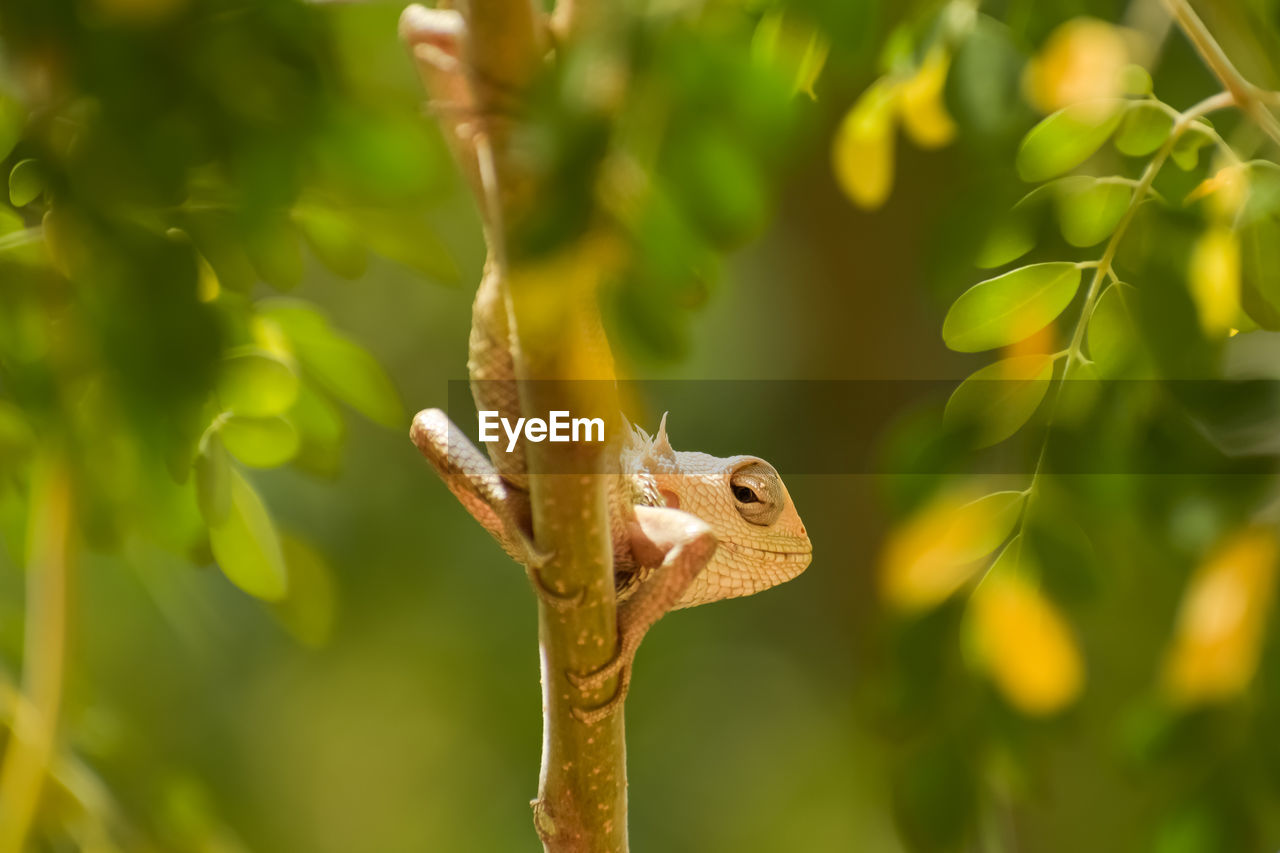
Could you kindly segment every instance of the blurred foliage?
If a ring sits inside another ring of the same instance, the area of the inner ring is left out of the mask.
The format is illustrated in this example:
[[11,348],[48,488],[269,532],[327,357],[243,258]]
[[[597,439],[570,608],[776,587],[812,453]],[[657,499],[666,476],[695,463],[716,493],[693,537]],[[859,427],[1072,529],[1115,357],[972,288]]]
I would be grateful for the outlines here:
[[[764,1],[640,4],[619,11],[615,30],[564,55],[541,82],[520,142],[539,181],[539,210],[514,248],[544,254],[605,223],[623,250],[602,303],[632,373],[682,377],[961,377],[949,398],[924,399],[883,437],[884,479],[787,476],[817,548],[811,571],[772,595],[670,618],[646,644],[629,715],[634,846],[667,850],[1274,850],[1280,842],[1279,634],[1274,627],[1280,356],[1280,175],[1275,147],[1236,111],[1197,120],[1170,142],[1178,113],[1221,88],[1147,3]],[[491,850],[527,847],[538,727],[533,612],[520,579],[411,457],[402,400],[440,402],[444,380],[461,378],[470,286],[480,267],[478,228],[394,31],[398,7],[267,0],[51,0],[0,3],[0,141],[9,195],[0,208],[0,655],[0,720],[15,715],[25,642],[24,566],[43,461],[68,462],[85,561],[76,596],[65,717],[35,828],[35,850]],[[777,452],[806,434],[771,400],[707,401],[677,418],[713,452]],[[1276,86],[1277,4],[1261,0],[1203,10],[1227,52],[1262,86]],[[754,448],[712,446],[726,414],[745,424]],[[979,475],[990,459],[1010,461],[1021,477]]]
[[[1049,718],[1041,737],[1084,725],[1100,701],[1168,734],[1241,702],[1252,706],[1246,741],[1265,738],[1266,711],[1255,699],[1272,606],[1278,537],[1268,440],[1280,427],[1267,387],[1238,383],[1231,351],[1249,345],[1276,352],[1268,281],[1276,275],[1263,247],[1274,243],[1276,145],[1242,117],[1216,111],[1233,105],[1206,100],[1176,108],[1158,99],[1161,32],[1075,16],[1056,25],[1018,75],[1027,103],[1047,116],[1026,131],[1011,160],[1019,178],[1035,185],[968,252],[973,267],[1012,268],[957,295],[942,322],[942,340],[955,352],[1000,351],[998,358],[960,383],[946,405],[945,427],[977,449],[1019,437],[1029,474],[984,496],[982,479],[970,476],[930,499],[924,488],[882,552],[879,568],[887,601],[909,615],[936,608],[953,615],[945,633],[915,643],[959,645],[967,670],[987,676],[1003,706],[1028,718]],[[1154,784],[1180,774],[1181,788],[1148,830],[1139,819],[1123,830],[1134,840],[1107,842],[1107,849],[1205,850],[1268,849],[1275,840],[1275,779],[1260,780],[1249,801],[1224,811],[1209,768],[1194,770],[1195,738],[1171,740],[1159,756],[1146,752],[1133,766]],[[1116,671],[1105,662],[1117,642],[1136,642],[1137,629],[1090,643],[1087,628],[1115,594],[1116,578],[1087,578],[1079,559],[1117,573],[1154,559],[1184,566],[1171,585],[1169,572],[1140,572],[1142,588],[1185,589],[1175,618],[1152,632],[1167,648],[1144,676],[1149,698],[1104,698]],[[1029,748],[1021,726],[978,735],[978,749],[998,755],[1003,768],[982,773],[995,801],[1027,801],[1052,747]],[[894,145],[890,125],[870,158],[850,154],[848,134],[835,139],[836,174],[852,202],[879,208],[889,197],[888,157]],[[921,849],[962,849],[972,840],[992,833],[1004,850],[1023,834],[1011,826],[985,827],[980,808]],[[948,49],[979,32],[971,7],[953,3],[937,20],[956,20],[909,55]],[[1165,529],[1151,529],[1150,508],[1194,501],[1213,517],[1208,526],[1173,515]],[[1143,475],[1142,444],[1195,472],[1187,479]],[[892,70],[860,96],[844,126],[849,128],[882,87],[904,85]],[[1260,767],[1242,753],[1241,764],[1216,771],[1251,779]],[[1115,536],[1143,536],[1148,555],[1118,545]],[[918,635],[926,621],[914,614],[901,630]],[[911,817],[927,822],[943,794]],[[906,73],[924,74],[928,60]],[[1105,506],[1125,517],[1105,518]]]
[[[6,4],[0,12],[5,57],[0,136],[9,167],[9,203],[0,213],[3,229],[0,359],[4,531],[13,560],[41,545],[23,541],[41,455],[71,459],[84,544],[99,552],[134,554],[154,546],[203,565],[212,561],[244,592],[279,604],[280,619],[306,643],[324,642],[336,606],[330,567],[314,548],[281,531],[246,470],[291,464],[325,478],[337,474],[346,427],[339,403],[397,430],[405,417],[397,390],[376,361],[307,302],[262,299],[262,287],[289,292],[301,285],[312,256],[339,277],[359,278],[373,251],[441,282],[457,278],[456,267],[428,222],[429,208],[451,185],[443,146],[421,119],[417,92],[396,81],[364,79],[354,65],[368,62],[359,43],[374,22],[333,20],[297,3],[105,2]],[[196,843],[202,849],[238,849],[198,807],[166,844]],[[73,809],[51,825],[49,839],[77,837],[81,814]],[[112,833],[97,833],[85,849],[113,849]]]

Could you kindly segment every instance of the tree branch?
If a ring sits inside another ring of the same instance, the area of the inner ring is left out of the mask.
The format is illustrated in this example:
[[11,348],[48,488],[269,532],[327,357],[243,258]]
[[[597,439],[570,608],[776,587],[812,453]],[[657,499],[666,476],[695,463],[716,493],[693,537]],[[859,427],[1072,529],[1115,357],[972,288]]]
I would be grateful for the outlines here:
[[[603,240],[589,236],[538,259],[510,257],[506,236],[535,212],[534,181],[511,148],[511,128],[521,118],[524,97],[544,67],[545,27],[531,0],[469,0],[463,11],[460,51],[448,53],[457,18],[452,12],[409,11],[402,23],[433,100],[463,101],[470,119],[460,123],[455,114],[441,113],[441,123],[472,182],[485,217],[489,259],[487,275],[497,276],[511,332],[522,416],[537,416],[559,410],[616,424],[619,410],[610,355],[595,294],[612,255]],[[535,826],[548,853],[627,853],[625,747],[622,711],[589,726],[573,714],[586,703],[603,704],[611,695],[582,696],[566,674],[592,672],[609,662],[616,653],[617,631],[609,484],[618,458],[613,443],[525,443],[534,534],[539,551],[551,556],[538,572],[541,582],[558,594],[578,594],[573,607],[555,606],[539,598],[539,617],[544,725],[543,751],[538,796],[533,802]],[[443,52],[440,56],[420,55],[419,50]]]
[[[616,602],[609,498],[610,464],[616,462],[616,444],[527,444],[534,527],[539,548],[553,557],[541,571],[543,582],[561,594],[582,592],[576,606],[562,610],[540,600],[539,612],[544,724],[544,739],[538,798],[534,802],[535,822],[548,853],[625,853],[627,849],[625,742],[622,710],[590,726],[573,714],[585,701],[598,705],[610,699],[612,685],[601,695],[586,698],[568,681],[567,672],[586,674],[608,663],[617,652]],[[563,256],[547,262],[513,266],[508,282],[519,333],[523,375],[536,381],[521,383],[521,409],[528,414],[561,410],[615,424],[619,407],[595,298],[596,285],[607,264],[607,253],[589,241],[569,248]]]
[[1276,145],[1280,146],[1280,122],[1267,105],[1273,94],[1261,89],[1249,81],[1239,72],[1187,0],[1165,0],[1166,5],[1177,22],[1205,63],[1232,96],[1235,102],[1273,141]]

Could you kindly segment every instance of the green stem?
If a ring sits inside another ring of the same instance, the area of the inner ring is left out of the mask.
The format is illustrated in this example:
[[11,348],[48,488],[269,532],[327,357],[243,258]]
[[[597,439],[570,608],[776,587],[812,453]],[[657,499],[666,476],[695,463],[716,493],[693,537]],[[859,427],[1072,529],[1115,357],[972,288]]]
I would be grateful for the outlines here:
[[1084,363],[1082,348],[1089,320],[1104,289],[1103,285],[1107,277],[1116,278],[1112,265],[1120,244],[1138,209],[1152,189],[1155,179],[1167,161],[1177,140],[1195,120],[1208,113],[1232,105],[1235,96],[1229,92],[1223,92],[1203,100],[1178,115],[1167,139],[1149,163],[1135,185],[1130,202],[1107,243],[1100,259],[1093,268],[1093,274],[1066,350],[1066,357],[1061,374],[1057,379],[1054,387],[1044,434],[1030,482],[1026,490],[1027,498],[1016,529],[1016,536],[1023,532],[1032,502],[1037,495],[1053,425],[1063,389],[1075,363]]
[[1234,101],[1275,144],[1280,145],[1280,122],[1270,110],[1267,104],[1274,101],[1274,94],[1261,89],[1249,81],[1239,72],[1187,0],[1165,0],[1165,4],[1202,59],[1231,95]]
[[53,754],[62,697],[66,652],[68,579],[71,569],[72,495],[70,477],[64,459],[56,455],[38,464],[33,484],[32,510],[29,534],[22,695],[18,698],[9,743],[0,772],[0,853],[22,853],[34,817]]
[[[548,559],[537,567],[537,582],[561,594],[578,594],[572,606],[539,600],[544,736],[538,794],[533,803],[535,826],[547,853],[626,853],[628,847],[624,725],[621,709],[590,725],[574,714],[584,706],[602,703],[609,695],[584,695],[569,680],[569,673],[589,673],[606,665],[617,651],[618,630],[611,527],[609,452],[604,445],[531,443],[525,446],[531,514],[537,547]],[[620,408],[596,295],[610,252],[593,250],[587,237],[580,246],[566,247],[555,263],[512,256],[506,242],[511,229],[539,210],[527,158],[511,157],[510,132],[528,105],[521,102],[543,67],[546,51],[543,15],[531,0],[472,0],[464,6],[468,33],[462,64],[478,114],[485,117],[458,153],[464,164],[474,161],[478,179],[472,184],[484,213],[489,262],[486,275],[494,277],[513,338],[513,360],[522,414],[560,410],[612,419]],[[564,0],[556,12],[565,14],[565,27],[583,26],[582,8]]]
[[[605,665],[617,652],[618,633],[609,493],[611,459],[605,445],[526,443],[533,524],[539,550],[552,556],[539,571],[541,582],[560,595],[579,593],[578,601],[568,607],[539,600],[539,634],[542,669],[544,739],[538,794],[534,803],[535,823],[547,853],[624,853],[628,850],[625,739],[622,707],[591,725],[576,717],[574,710],[607,702],[617,687],[616,683],[587,696],[570,682],[569,673],[590,673]],[[605,418],[619,409],[608,353],[599,349],[605,339],[592,287],[577,293],[571,279],[603,276],[591,251],[572,249],[583,271],[551,286],[543,273],[515,264],[508,283],[524,377],[542,381],[520,382],[521,412],[528,413],[564,410]]]

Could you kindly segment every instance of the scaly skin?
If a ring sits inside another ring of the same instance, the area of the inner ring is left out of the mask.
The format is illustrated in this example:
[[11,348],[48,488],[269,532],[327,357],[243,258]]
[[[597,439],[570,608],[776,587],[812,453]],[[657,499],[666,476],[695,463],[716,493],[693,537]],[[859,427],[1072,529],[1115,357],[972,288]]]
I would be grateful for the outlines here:
[[[590,723],[612,713],[625,698],[630,678],[630,664],[644,634],[666,611],[752,594],[797,577],[810,563],[812,548],[805,528],[779,475],[768,463],[751,455],[721,458],[701,453],[675,451],[669,443],[665,417],[654,438],[635,427],[619,454],[619,470],[610,489],[615,579],[618,596],[619,652],[610,664],[592,673],[569,675],[582,691],[596,690],[615,675],[621,676],[615,697],[599,708],[577,710],[580,718]],[[489,444],[491,463],[439,409],[427,409],[415,416],[410,436],[462,504],[514,559],[526,566],[538,592],[557,606],[572,606],[576,597],[547,590],[537,573],[545,558],[535,550],[522,466],[494,444]],[[490,405],[496,388],[505,399],[515,400],[490,371],[485,382],[474,383],[479,409]],[[474,377],[477,367],[476,329],[494,327],[480,322],[473,327],[471,367]],[[477,296],[476,315],[497,309],[483,303],[487,291],[483,286]],[[481,340],[480,353],[502,352],[491,340]],[[520,472],[506,477],[499,468]],[[516,414],[499,407],[501,417]]]
[[[632,659],[646,631],[667,611],[755,593],[797,577],[811,561],[811,543],[783,482],[771,465],[753,456],[720,457],[673,450],[667,436],[665,418],[653,438],[638,428],[624,429],[609,490],[610,524],[618,602],[619,652],[609,664],[593,673],[568,673],[571,680],[584,691],[596,690],[618,675],[619,690],[605,706],[574,710],[586,722],[598,721],[620,707],[628,688]],[[537,592],[557,607],[575,606],[576,592],[547,590],[537,573],[547,558],[534,547],[523,445],[489,444],[487,459],[439,409],[427,409],[415,416],[410,437],[464,506],[516,561],[526,566]],[[492,264],[483,277],[474,302],[468,369],[477,408],[510,419],[520,416],[512,312],[497,266]],[[457,78],[456,63],[464,33],[458,13],[410,7],[401,19],[401,35],[413,49],[428,89],[448,95],[455,146],[467,172],[473,172],[475,162],[467,142],[469,94]],[[599,359],[610,361],[607,339],[598,329]]]

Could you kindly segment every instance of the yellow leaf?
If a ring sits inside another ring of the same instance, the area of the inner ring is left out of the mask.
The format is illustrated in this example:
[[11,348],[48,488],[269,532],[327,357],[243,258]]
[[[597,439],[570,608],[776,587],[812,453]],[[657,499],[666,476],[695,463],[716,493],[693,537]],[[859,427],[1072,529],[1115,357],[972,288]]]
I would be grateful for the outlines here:
[[882,593],[890,604],[907,611],[918,611],[938,605],[974,576],[985,565],[985,560],[1009,535],[1018,518],[1024,498],[1021,492],[998,492],[972,500],[970,492],[954,491],[935,499],[889,534],[881,553],[880,572]]
[[1235,216],[1245,201],[1248,191],[1246,167],[1242,164],[1224,167],[1216,172],[1212,177],[1204,180],[1186,196],[1185,203],[1189,204],[1202,198],[1208,198],[1207,203],[1211,214],[1221,221],[1229,220]]
[[1224,700],[1241,692],[1252,679],[1256,669],[1275,580],[1276,563],[1280,550],[1273,530],[1257,527],[1235,533],[1212,554],[1193,576],[1181,604],[1172,641],[1164,664],[1163,685],[1170,698],[1181,704],[1196,704]]
[[1130,60],[1128,47],[1121,30],[1107,22],[1082,16],[1064,23],[1051,34],[1039,54],[1028,63],[1023,85],[1028,97],[1036,107],[1047,114],[1074,103],[1117,97],[1123,93],[1127,66]]
[[940,48],[934,48],[928,55],[915,75],[900,85],[900,112],[905,130],[914,143],[923,148],[940,148],[950,143],[956,135],[956,125],[945,109],[943,95],[950,59],[949,55]]
[[1240,310],[1241,272],[1240,246],[1238,237],[1232,229],[1223,225],[1214,225],[1199,237],[1193,247],[1189,267],[1189,287],[1204,332],[1211,337],[1224,337],[1236,323]]
[[1084,678],[1083,665],[1072,630],[1054,605],[1019,572],[1002,570],[998,565],[972,596],[970,618],[978,662],[1010,704],[1026,715],[1041,716],[1057,713],[1076,699],[1082,689]]
[[895,107],[898,96],[897,84],[881,78],[864,92],[844,119],[835,137],[833,148],[833,164],[837,180],[841,188],[854,203],[866,209],[877,209],[887,200],[892,188],[894,164],[894,147]]

